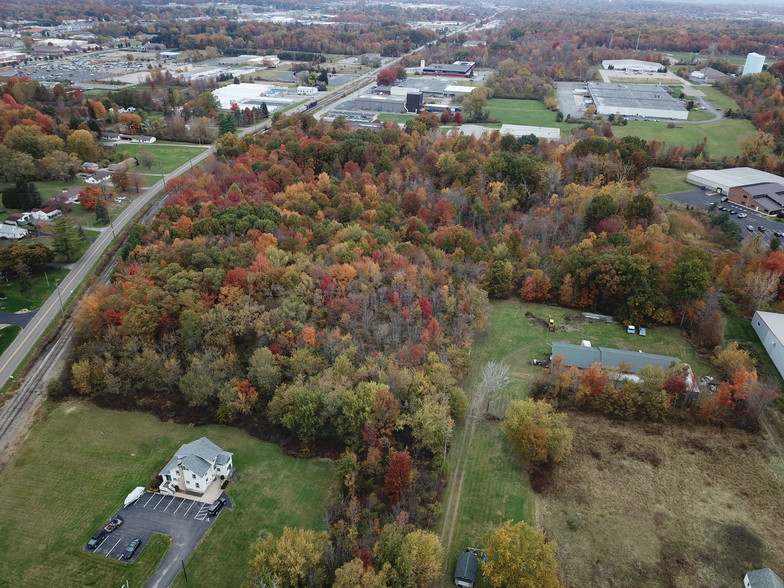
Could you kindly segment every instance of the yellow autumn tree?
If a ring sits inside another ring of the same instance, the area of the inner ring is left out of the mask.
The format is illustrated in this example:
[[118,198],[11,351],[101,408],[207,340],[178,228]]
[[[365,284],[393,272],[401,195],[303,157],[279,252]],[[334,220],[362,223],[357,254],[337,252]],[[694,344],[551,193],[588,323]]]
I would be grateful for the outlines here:
[[544,534],[524,522],[508,521],[490,532],[485,550],[487,558],[482,564],[482,579],[495,588],[560,588],[564,585],[557,578],[557,563],[555,558],[556,544],[545,540]]

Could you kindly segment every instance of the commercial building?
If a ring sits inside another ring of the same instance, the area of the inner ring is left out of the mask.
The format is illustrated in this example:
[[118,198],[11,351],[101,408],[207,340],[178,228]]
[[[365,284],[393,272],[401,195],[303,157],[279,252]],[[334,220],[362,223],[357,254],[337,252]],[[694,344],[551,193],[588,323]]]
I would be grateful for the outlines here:
[[784,210],[784,187],[781,183],[767,182],[743,186],[731,187],[728,193],[729,200],[733,202],[762,213],[770,215],[775,214]]
[[390,113],[419,113],[423,106],[423,94],[420,92],[410,92],[404,96],[369,94],[359,96],[354,102],[354,108],[357,110],[372,111]]
[[635,84],[620,84],[588,82],[587,87],[592,102],[596,107],[597,112],[604,115],[618,114],[629,117],[660,119],[686,120],[688,116],[688,111],[685,105],[671,96],[667,88],[661,85]]
[[460,77],[470,77],[476,65],[475,62],[456,61],[451,64],[443,64],[435,63],[422,67],[422,74],[427,75],[451,76]]
[[239,84],[230,84],[214,90],[213,94],[219,102],[222,109],[227,110],[235,103],[244,108],[260,107],[262,103],[266,104],[270,113],[278,107],[288,105],[303,98],[293,93],[289,95],[289,88],[263,84],[241,83]]
[[27,54],[15,52],[16,51],[0,51],[0,67],[14,65],[22,61],[24,61],[28,58]]
[[745,77],[745,75],[761,73],[765,62],[765,56],[753,52],[748,54],[742,73]]
[[759,311],[755,311],[752,320],[752,326],[759,338],[768,354],[781,376],[784,377],[784,314]]
[[784,178],[774,174],[747,167],[740,167],[721,170],[699,170],[688,173],[686,181],[702,188],[722,194],[729,195],[730,188],[762,183],[777,183],[784,184]]
[[660,63],[630,59],[629,59],[623,60],[602,60],[602,66],[604,70],[616,70],[634,72],[654,73],[666,71],[666,67]]
[[703,83],[713,84],[730,78],[730,76],[712,67],[705,67],[705,68],[691,72],[690,77],[692,80]]
[[560,140],[560,129],[556,128],[546,127],[530,126],[507,124],[502,124],[500,130],[501,134],[508,134],[518,138],[524,136],[533,135],[540,139]]

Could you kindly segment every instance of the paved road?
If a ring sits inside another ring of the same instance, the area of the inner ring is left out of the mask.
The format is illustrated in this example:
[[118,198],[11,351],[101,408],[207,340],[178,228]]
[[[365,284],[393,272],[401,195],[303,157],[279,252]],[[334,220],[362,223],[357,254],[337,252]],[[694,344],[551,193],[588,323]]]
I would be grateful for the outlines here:
[[23,329],[12,345],[0,356],[0,386],[4,385],[13,375],[24,359],[35,346],[50,324],[62,310],[63,305],[77,288],[90,274],[94,266],[114,237],[115,233],[122,230],[147,203],[154,199],[164,187],[164,178],[170,179],[188,171],[193,165],[199,163],[212,153],[212,147],[206,149],[149,188],[126,208],[113,222],[113,230],[105,231],[93,242],[83,257],[72,265],[72,269],[53,294],[41,307],[30,322]]
[[[661,197],[683,205],[689,205],[710,210],[711,204],[715,203],[716,207],[710,214],[730,214],[731,220],[741,228],[745,236],[758,237],[768,245],[775,231],[784,231],[784,224],[778,222],[734,203],[721,201],[722,195],[697,189],[685,191],[665,195]],[[748,214],[746,218],[738,218],[738,214]],[[726,207],[728,211],[721,211],[718,207]],[[764,227],[766,231],[760,231],[758,227]],[[751,231],[747,230],[749,226],[753,227]]]

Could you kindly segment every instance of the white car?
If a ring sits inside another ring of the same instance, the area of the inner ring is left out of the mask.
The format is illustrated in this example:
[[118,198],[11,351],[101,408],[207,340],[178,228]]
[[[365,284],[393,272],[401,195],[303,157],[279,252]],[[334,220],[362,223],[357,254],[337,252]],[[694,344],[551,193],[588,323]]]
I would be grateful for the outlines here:
[[740,218],[746,218],[748,216],[747,213],[744,213],[742,212],[737,215],[739,219]]

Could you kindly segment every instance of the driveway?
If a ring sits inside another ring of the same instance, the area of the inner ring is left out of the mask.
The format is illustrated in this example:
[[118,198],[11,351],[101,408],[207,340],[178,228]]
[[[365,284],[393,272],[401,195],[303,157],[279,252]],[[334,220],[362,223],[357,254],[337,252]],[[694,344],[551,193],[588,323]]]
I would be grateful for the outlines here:
[[[118,529],[108,535],[95,549],[94,553],[115,559],[121,559],[123,552],[130,541],[134,538],[140,538],[143,542],[130,562],[134,561],[143,550],[150,538],[155,532],[169,536],[172,540],[171,547],[160,564],[146,584],[144,588],[164,588],[169,586],[182,568],[181,561],[187,560],[213,522],[220,514],[214,517],[207,516],[208,504],[189,499],[149,492],[145,492],[136,502],[119,510],[115,515],[123,518],[124,522]],[[230,501],[226,507],[232,507]]]
[[583,115],[583,95],[576,96],[572,93],[576,89],[585,89],[585,83],[565,82],[557,82],[556,85],[559,104],[559,107],[564,116],[571,115],[572,118],[581,118]]
[[24,328],[36,314],[37,310],[33,310],[25,313],[20,313],[0,312],[0,324],[15,325]]

